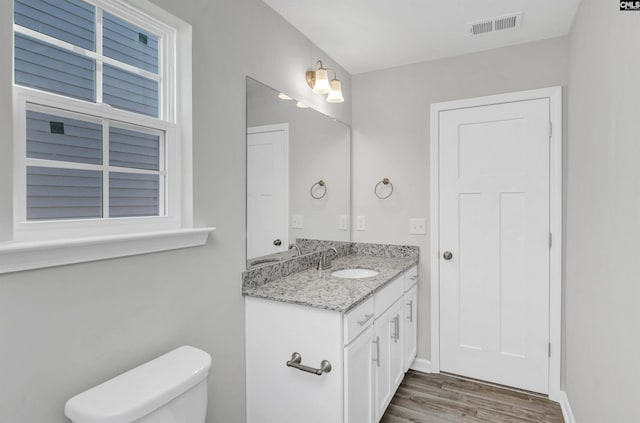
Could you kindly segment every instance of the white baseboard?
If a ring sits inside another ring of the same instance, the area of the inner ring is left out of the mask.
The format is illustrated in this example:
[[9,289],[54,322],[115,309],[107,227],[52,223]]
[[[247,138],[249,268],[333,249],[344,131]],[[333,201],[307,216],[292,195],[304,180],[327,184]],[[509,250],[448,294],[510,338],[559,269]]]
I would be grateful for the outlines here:
[[560,391],[560,404],[564,419],[565,423],[576,423],[568,398],[565,391]]
[[430,360],[423,359],[419,358],[416,358],[410,367],[410,369],[424,373],[431,373],[431,364]]

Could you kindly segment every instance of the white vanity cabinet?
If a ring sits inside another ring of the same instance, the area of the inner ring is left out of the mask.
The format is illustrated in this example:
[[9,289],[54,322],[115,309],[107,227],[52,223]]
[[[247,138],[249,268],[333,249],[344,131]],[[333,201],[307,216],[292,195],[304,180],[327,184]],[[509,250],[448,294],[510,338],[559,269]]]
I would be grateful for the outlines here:
[[[407,274],[415,270],[413,266],[353,309],[345,313],[246,296],[246,367],[247,423],[378,423],[403,378],[409,357],[415,357],[416,329],[409,317],[407,304],[415,293],[415,285],[407,287]],[[309,366],[308,370],[319,369],[323,360],[331,362],[331,371],[318,375],[287,366],[294,352],[301,355],[300,365]],[[414,323],[416,302],[414,297],[412,306]]]

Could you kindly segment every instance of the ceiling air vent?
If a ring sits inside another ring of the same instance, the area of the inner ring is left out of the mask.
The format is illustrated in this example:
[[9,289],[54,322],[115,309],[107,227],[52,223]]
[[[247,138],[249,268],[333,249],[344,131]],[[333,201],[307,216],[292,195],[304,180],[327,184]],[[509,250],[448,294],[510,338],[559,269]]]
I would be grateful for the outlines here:
[[497,31],[516,28],[520,27],[522,20],[522,13],[516,13],[502,16],[469,23],[469,29],[471,34],[476,35]]

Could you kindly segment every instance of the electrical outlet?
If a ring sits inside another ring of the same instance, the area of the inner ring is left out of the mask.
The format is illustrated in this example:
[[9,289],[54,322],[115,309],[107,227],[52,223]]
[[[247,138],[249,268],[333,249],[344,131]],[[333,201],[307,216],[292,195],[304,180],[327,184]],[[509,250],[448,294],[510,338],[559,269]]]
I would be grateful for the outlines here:
[[303,217],[302,215],[292,215],[291,218],[291,227],[295,229],[302,229],[304,228]]
[[339,230],[348,230],[349,226],[349,217],[346,215],[340,215],[339,218]]
[[357,216],[356,221],[356,230],[361,231],[362,231],[366,230],[366,220],[365,216]]
[[411,218],[409,223],[410,225],[410,234],[417,235],[422,235],[426,234],[426,219],[424,218]]

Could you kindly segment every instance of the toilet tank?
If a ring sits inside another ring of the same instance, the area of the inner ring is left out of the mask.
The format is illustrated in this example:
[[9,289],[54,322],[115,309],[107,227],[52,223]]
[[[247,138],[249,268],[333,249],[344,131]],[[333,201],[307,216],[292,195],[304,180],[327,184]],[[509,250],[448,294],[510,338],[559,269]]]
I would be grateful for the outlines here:
[[68,400],[65,406],[65,415],[75,423],[202,423],[205,419],[207,400],[207,378],[211,363],[211,357],[206,352],[190,346],[183,346],[90,389]]

